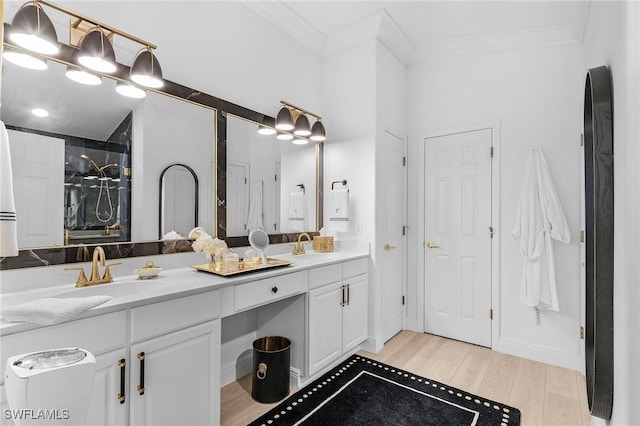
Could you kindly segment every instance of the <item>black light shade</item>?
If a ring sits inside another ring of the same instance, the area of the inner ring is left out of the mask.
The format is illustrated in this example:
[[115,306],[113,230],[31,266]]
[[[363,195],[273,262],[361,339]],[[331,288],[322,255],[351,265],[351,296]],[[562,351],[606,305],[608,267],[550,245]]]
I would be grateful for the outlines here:
[[81,40],[77,59],[80,64],[94,71],[105,73],[113,73],[117,70],[115,54],[113,47],[110,42],[104,34],[101,29],[96,27],[88,32]]
[[325,128],[324,127],[321,121],[316,121],[313,126],[312,126],[310,139],[314,141],[321,142],[326,140]]
[[294,127],[292,118],[290,110],[286,107],[282,107],[278,113],[276,119],[275,127],[279,130],[287,131],[291,131]]
[[10,35],[9,36],[12,41],[18,45],[33,52],[50,55],[57,54],[59,50],[56,31],[50,19],[42,9],[41,6],[33,3],[26,3],[17,11],[11,23]]
[[303,136],[305,137],[310,135],[311,133],[309,121],[306,115],[302,114],[297,117],[293,133],[298,136]]
[[164,84],[162,74],[162,70],[158,61],[154,54],[148,49],[140,52],[136,57],[131,68],[131,80],[143,86],[151,88],[161,88]]

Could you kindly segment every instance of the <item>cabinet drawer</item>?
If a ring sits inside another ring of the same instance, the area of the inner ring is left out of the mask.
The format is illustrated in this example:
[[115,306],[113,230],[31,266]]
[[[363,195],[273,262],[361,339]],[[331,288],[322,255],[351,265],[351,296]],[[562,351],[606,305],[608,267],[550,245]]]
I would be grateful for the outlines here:
[[288,274],[238,285],[235,288],[235,299],[234,306],[236,312],[273,302],[301,292],[305,292],[307,288],[307,278],[305,273],[301,272]]
[[112,313],[24,332],[3,336],[2,341],[0,363],[0,383],[4,383],[6,361],[8,357],[25,353],[67,347],[80,347],[89,351],[95,355],[126,346],[126,333],[127,315],[126,311]]
[[131,341],[134,342],[154,336],[177,330],[218,318],[220,314],[220,303],[218,291],[214,291],[139,307],[131,309]]
[[309,288],[312,289],[331,283],[341,281],[342,277],[342,264],[327,265],[329,266],[318,267],[310,270],[309,275]]
[[352,277],[358,275],[364,274],[368,272],[368,258],[363,258],[344,262],[343,265],[343,278]]

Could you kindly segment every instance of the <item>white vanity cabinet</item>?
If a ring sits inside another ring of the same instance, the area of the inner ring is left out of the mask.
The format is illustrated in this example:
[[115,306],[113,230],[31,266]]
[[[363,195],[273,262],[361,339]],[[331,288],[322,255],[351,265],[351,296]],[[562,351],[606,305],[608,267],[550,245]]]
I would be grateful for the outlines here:
[[317,268],[310,271],[309,283],[310,289],[308,297],[308,374],[311,376],[330,364],[345,353],[355,348],[367,338],[368,282],[367,274],[368,264],[367,259],[359,259]]

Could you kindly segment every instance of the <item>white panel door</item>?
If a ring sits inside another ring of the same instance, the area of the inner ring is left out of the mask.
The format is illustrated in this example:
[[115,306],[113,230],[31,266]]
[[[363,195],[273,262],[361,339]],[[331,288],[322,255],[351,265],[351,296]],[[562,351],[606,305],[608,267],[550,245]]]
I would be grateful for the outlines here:
[[385,342],[403,329],[403,308],[402,299],[404,286],[405,262],[403,228],[405,224],[405,208],[406,204],[405,189],[404,143],[405,141],[385,131],[383,163],[384,204],[383,217],[383,237],[380,250],[382,260],[383,312],[383,337]]
[[236,236],[247,235],[247,231],[246,227],[248,211],[248,165],[244,164],[236,164],[227,162],[227,195],[226,199],[227,221],[227,236]]
[[486,346],[491,346],[491,234],[491,128],[425,139],[425,332]]
[[[51,246],[63,244],[64,216],[65,140],[61,139],[24,132],[8,130],[12,162],[12,168],[17,220],[18,244],[19,248]],[[45,213],[41,208],[42,204],[48,206]]]

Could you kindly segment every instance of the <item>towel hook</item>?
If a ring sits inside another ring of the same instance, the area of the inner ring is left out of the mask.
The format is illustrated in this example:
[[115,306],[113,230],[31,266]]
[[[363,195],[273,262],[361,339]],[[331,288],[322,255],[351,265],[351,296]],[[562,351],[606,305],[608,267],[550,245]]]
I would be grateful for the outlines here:
[[345,186],[347,185],[347,181],[346,179],[342,179],[342,180],[333,181],[331,185],[331,189],[334,190],[334,186],[337,182],[338,183],[342,185]]
[[298,184],[296,186],[301,188],[303,193],[305,193],[305,185],[302,183]]

